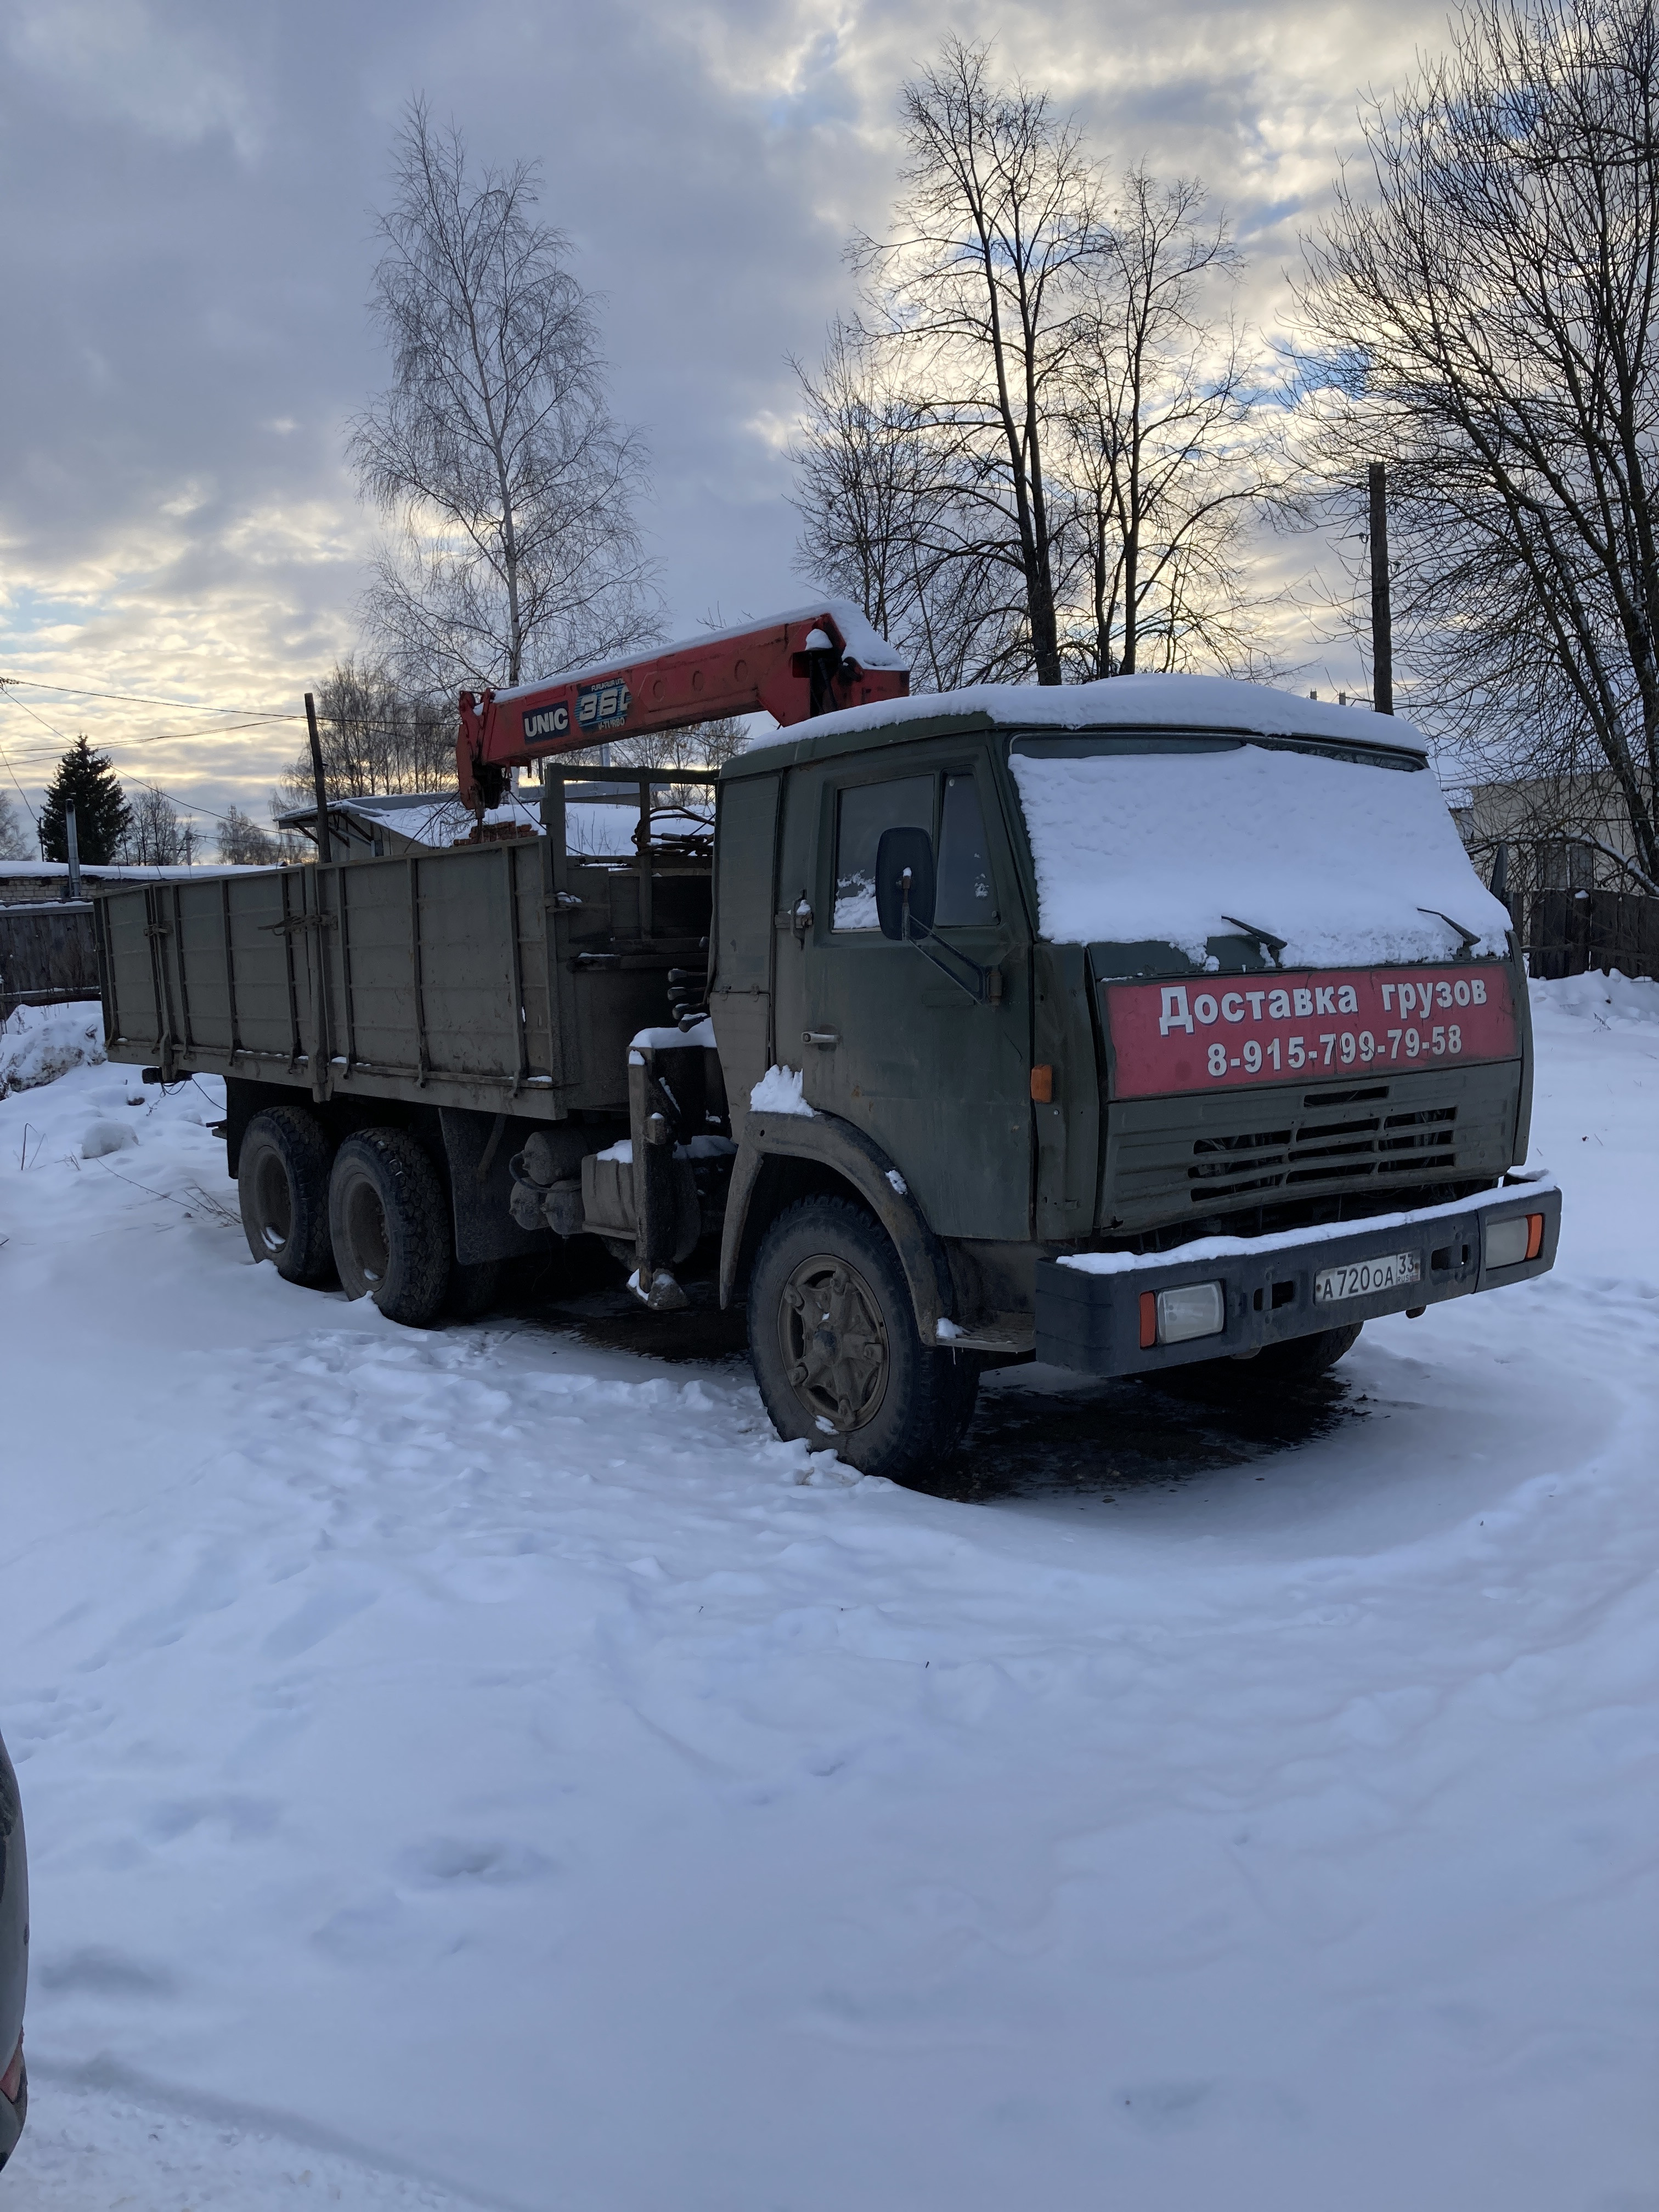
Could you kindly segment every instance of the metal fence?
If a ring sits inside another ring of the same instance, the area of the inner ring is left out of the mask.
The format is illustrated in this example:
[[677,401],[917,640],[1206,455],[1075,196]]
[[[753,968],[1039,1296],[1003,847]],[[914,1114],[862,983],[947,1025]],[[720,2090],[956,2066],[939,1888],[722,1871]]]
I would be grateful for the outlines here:
[[1598,969],[1659,980],[1659,897],[1646,890],[1632,866],[1593,838],[1555,837],[1470,843],[1470,854],[1482,876],[1510,912],[1534,977],[1549,980]]
[[100,997],[100,983],[93,907],[88,900],[0,905],[0,1019],[8,1017],[19,1005],[42,1005]]

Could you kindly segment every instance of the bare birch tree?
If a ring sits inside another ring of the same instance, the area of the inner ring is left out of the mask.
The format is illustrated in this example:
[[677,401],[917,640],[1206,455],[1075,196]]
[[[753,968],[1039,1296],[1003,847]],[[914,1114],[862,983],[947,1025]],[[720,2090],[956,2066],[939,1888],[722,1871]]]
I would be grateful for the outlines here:
[[952,455],[933,434],[926,412],[892,379],[887,349],[857,325],[838,320],[832,327],[822,368],[815,373],[794,363],[805,404],[803,424],[790,451],[796,471],[795,504],[803,519],[799,565],[817,583],[856,602],[878,629],[907,655],[916,689],[945,690],[1030,665],[1024,586],[1006,565],[987,558],[973,542],[975,517],[965,513]]
[[1074,123],[1057,118],[1044,94],[994,82],[988,48],[949,40],[939,64],[902,94],[909,160],[890,237],[855,240],[851,256],[866,280],[864,315],[833,327],[821,369],[800,370],[804,420],[793,447],[804,568],[858,603],[908,656],[915,682],[940,688],[992,678],[1091,677],[1202,662],[1234,667],[1252,659],[1246,555],[1249,526],[1279,499],[1283,474],[1248,343],[1225,310],[1241,258],[1195,181],[1162,185],[1139,168],[1125,177],[1114,209]]
[[374,279],[373,310],[393,355],[393,382],[355,425],[348,453],[363,492],[385,509],[392,526],[364,611],[371,635],[413,680],[434,692],[523,682],[657,635],[653,581],[632,514],[646,466],[642,441],[611,416],[594,303],[568,269],[568,241],[534,218],[538,176],[532,164],[472,170],[459,130],[438,131],[423,100],[415,101],[395,143],[395,204],[380,223],[385,247]]
[[148,786],[139,786],[129,801],[130,818],[117,850],[118,860],[130,865],[161,866],[179,865],[185,857],[183,828],[176,808],[161,791]]
[[[373,661],[349,655],[313,686],[325,781],[330,794],[341,797],[429,793],[452,787],[454,775],[455,721],[453,709],[429,691],[408,685],[386,660]],[[308,746],[297,754],[281,781],[283,811],[313,803],[313,767]]]
[[1279,496],[1285,472],[1249,354],[1220,300],[1242,265],[1223,217],[1206,216],[1204,188],[1193,179],[1163,185],[1139,167],[1127,174],[1102,254],[1093,264],[1066,381],[1066,442],[1055,459],[1070,494],[1079,541],[1071,570],[1073,611],[1066,658],[1085,678],[1177,666],[1195,659],[1229,666],[1248,657],[1247,543],[1249,523]]
[[9,794],[0,792],[0,859],[16,860],[35,856],[36,842],[26,829]]
[[902,387],[950,465],[961,513],[961,556],[1009,572],[1023,601],[1030,665],[1042,684],[1062,681],[1057,578],[1066,516],[1049,482],[1048,441],[1059,416],[1076,338],[1075,309],[1082,281],[1104,247],[1097,177],[1084,152],[1080,128],[1054,112],[1046,94],[994,82],[988,46],[948,39],[939,63],[902,89],[902,107],[909,158],[890,235],[856,240],[853,258],[866,281],[873,330],[901,356]]
[[233,804],[217,827],[216,837],[217,856],[221,863],[246,866],[272,866],[285,856],[283,841]]
[[1474,0],[1454,23],[1449,52],[1364,118],[1371,167],[1364,187],[1340,183],[1334,214],[1310,250],[1304,304],[1326,348],[1321,466],[1360,481],[1367,459],[1389,462],[1396,605],[1407,628],[1417,702],[1457,736],[1468,766],[1547,785],[1602,781],[1615,789],[1642,868],[1659,874],[1659,27],[1650,0]]

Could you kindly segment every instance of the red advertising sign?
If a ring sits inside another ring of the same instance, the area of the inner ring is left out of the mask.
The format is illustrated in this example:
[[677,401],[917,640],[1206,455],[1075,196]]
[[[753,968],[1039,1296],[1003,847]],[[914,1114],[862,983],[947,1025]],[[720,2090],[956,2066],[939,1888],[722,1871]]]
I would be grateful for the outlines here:
[[1313,1081],[1513,1057],[1518,1049],[1508,970],[1486,963],[1456,969],[1279,972],[1230,978],[1193,977],[1179,983],[1109,984],[1103,990],[1113,1060],[1112,1094],[1123,1098],[1297,1080]]

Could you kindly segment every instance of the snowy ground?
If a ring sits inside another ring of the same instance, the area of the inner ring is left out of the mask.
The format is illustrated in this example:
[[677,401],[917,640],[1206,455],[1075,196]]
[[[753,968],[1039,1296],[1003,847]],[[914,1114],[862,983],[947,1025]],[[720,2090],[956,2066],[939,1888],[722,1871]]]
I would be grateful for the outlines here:
[[[87,1066],[0,1102],[0,1715],[23,1785],[35,1881],[31,2128],[0,2185],[3,2212],[256,2212],[318,2203],[616,2212],[1650,2212],[1659,2202],[1655,1863],[1659,1530],[1658,988],[1540,989],[1537,1146],[1567,1190],[1559,1268],[1542,1283],[1371,1328],[1334,1385],[1267,1420],[1029,1370],[999,1378],[951,1498],[856,1480],[773,1439],[740,1364],[665,1364],[520,1316],[417,1334],[251,1265],[201,1090],[157,1101],[114,1067]],[[137,1144],[79,1158],[94,1123],[129,1126]]]

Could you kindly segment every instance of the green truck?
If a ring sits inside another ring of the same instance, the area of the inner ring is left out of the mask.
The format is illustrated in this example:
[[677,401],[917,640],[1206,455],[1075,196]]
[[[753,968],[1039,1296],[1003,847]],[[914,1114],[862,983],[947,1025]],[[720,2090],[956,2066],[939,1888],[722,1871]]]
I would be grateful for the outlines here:
[[[778,1432],[901,1480],[954,1449],[987,1365],[1036,1358],[1097,1376],[1154,1375],[1196,1363],[1250,1386],[1315,1375],[1343,1356],[1367,1319],[1534,1278],[1554,1262],[1560,1194],[1527,1169],[1532,1050],[1524,969],[1508,914],[1471,870],[1416,732],[1407,724],[1247,684],[1163,675],[911,697],[890,653],[851,608],[824,601],[773,625],[462,703],[460,781],[476,828],[453,848],[100,891],[97,908],[107,1050],[164,1083],[212,1073],[226,1080],[228,1152],[251,1249],[297,1284],[339,1283],[410,1326],[486,1303],[502,1263],[598,1237],[627,1268],[629,1288],[672,1328],[688,1266],[715,1270],[721,1305],[745,1299],[753,1370]],[[556,754],[736,703],[768,706],[780,724],[712,775],[556,765]],[[635,787],[634,834],[601,851],[574,831],[596,772]],[[514,765],[540,775],[540,832],[494,821]]]

